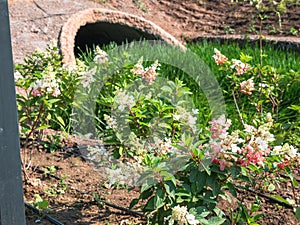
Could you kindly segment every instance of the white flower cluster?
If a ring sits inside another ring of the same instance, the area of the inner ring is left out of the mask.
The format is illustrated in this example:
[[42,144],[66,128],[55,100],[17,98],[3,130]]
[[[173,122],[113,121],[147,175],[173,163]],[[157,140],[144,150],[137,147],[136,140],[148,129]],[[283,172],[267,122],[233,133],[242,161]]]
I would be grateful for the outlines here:
[[250,66],[248,64],[244,63],[240,60],[234,59],[232,59],[232,63],[233,63],[231,67],[233,69],[235,69],[237,74],[240,75],[244,73],[246,71],[250,69]]
[[108,62],[108,54],[106,52],[99,48],[101,47],[97,46],[96,45],[95,51],[94,49],[95,56],[93,60],[95,63],[106,64],[104,63]]
[[48,66],[43,72],[42,74],[42,78],[39,80],[35,81],[35,82],[32,87],[32,95],[36,97],[38,96],[42,96],[46,93],[50,93],[52,96],[57,97],[61,94],[59,87],[59,79],[56,79],[56,72],[54,71],[52,66]]
[[105,128],[110,129],[116,129],[117,127],[117,122],[115,118],[113,117],[108,116],[110,115],[104,114],[104,120],[106,121],[107,125],[107,127]]
[[274,146],[272,153],[274,155],[284,155],[286,159],[294,158],[298,155],[299,155],[298,151],[299,150],[293,147],[294,146],[287,144],[289,143],[286,143],[282,146]]
[[116,96],[115,102],[118,104],[118,108],[120,111],[124,111],[124,109],[128,107],[130,108],[135,105],[134,97],[128,94],[127,95],[125,91],[120,91],[122,92],[119,92]]
[[145,141],[136,136],[135,133],[131,132],[128,137],[128,142],[127,144],[131,149],[135,151],[135,154],[134,158],[139,162],[143,161],[142,160],[142,157],[139,156],[144,156],[147,152],[149,146],[147,145]]
[[86,155],[88,159],[96,163],[97,165],[106,164],[112,160],[112,159],[109,153],[105,147],[103,146],[88,146],[87,149],[87,153]]
[[213,55],[213,59],[214,59],[217,65],[221,65],[226,61],[229,59],[218,50],[219,49],[214,48],[214,52],[215,54]]
[[95,81],[94,75],[96,74],[97,70],[97,69],[98,68],[94,67],[84,73],[81,77],[80,80],[81,78],[81,83],[84,88],[88,88],[89,89],[91,84]]
[[133,162],[130,163],[119,163],[117,164],[117,168],[115,169],[106,168],[105,172],[109,181],[108,186],[109,188],[113,185],[117,184],[122,185],[127,185],[132,186],[136,185],[143,171],[142,167],[139,163]]
[[[267,113],[267,120],[268,122],[261,125],[257,128],[253,126],[245,124],[244,127],[244,134],[243,138],[238,137],[241,131],[237,130],[228,135],[227,131],[231,123],[231,122],[226,121],[225,116],[221,116],[218,120],[214,119],[208,123],[212,125],[209,129],[211,132],[211,136],[212,138],[209,143],[201,147],[211,149],[211,152],[207,152],[206,155],[212,157],[212,161],[220,165],[220,169],[223,170],[227,167],[229,167],[232,165],[232,161],[236,161],[242,165],[240,166],[246,166],[250,164],[256,164],[262,166],[265,160],[266,155],[272,153],[271,148],[271,142],[275,141],[274,135],[270,131],[270,129],[273,125],[272,115]],[[295,150],[291,147],[288,148],[282,148],[291,155],[295,155]],[[283,151],[280,147],[276,147],[276,154]],[[230,154],[232,153],[237,153],[237,155]]]
[[142,56],[134,66],[133,69],[130,70],[131,73],[135,75],[142,75],[140,74],[144,73],[144,68],[142,64],[143,62],[143,58]]
[[176,221],[178,225],[187,225],[185,224],[196,225],[201,223],[197,220],[196,220],[194,215],[188,213],[187,208],[186,206],[182,206],[176,205],[172,210],[172,214],[170,219],[169,220],[169,225],[173,225]]
[[14,74],[15,81],[17,81],[23,78],[22,74],[18,71],[17,70]]
[[177,114],[173,114],[173,119],[177,121],[180,121],[187,124],[194,130],[195,130],[195,126],[197,121],[197,117],[193,115],[197,115],[199,113],[197,109],[192,109],[192,113],[187,111],[182,107],[181,106],[177,106],[176,108],[177,110]]
[[132,73],[135,75],[141,75],[143,80],[150,85],[153,84],[154,81],[158,75],[156,71],[160,69],[159,68],[160,65],[157,60],[150,66],[146,68],[144,68],[142,64],[143,62],[143,57],[141,57],[138,62],[138,63],[134,65],[133,69],[131,69],[131,73]]
[[172,140],[169,138],[165,138],[165,140],[162,140],[156,137],[155,136],[154,140],[156,148],[157,148],[162,155],[165,155],[171,151],[172,151],[173,147],[172,144]]
[[253,79],[249,79],[246,81],[244,81],[240,83],[240,92],[247,95],[252,95],[252,93],[255,89],[254,85],[255,86]]

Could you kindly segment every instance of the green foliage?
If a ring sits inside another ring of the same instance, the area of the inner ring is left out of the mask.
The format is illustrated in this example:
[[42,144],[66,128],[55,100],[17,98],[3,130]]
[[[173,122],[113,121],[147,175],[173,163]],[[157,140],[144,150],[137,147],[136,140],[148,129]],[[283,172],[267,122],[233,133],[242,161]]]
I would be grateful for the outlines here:
[[[82,57],[76,70],[68,70],[62,67],[60,57],[54,48],[49,48],[45,53],[37,52],[22,65],[15,67],[22,77],[17,80],[18,87],[22,87],[26,94],[18,96],[18,105],[22,130],[27,139],[41,132],[46,127],[66,129],[71,126],[72,105],[81,106],[85,114],[91,112],[92,123],[87,125],[88,130],[96,123],[98,134],[106,144],[110,144],[114,157],[125,163],[136,164],[143,168],[137,183],[140,187],[140,196],[132,201],[131,207],[139,206],[147,215],[150,224],[257,224],[262,215],[257,214],[260,207],[259,198],[248,208],[240,202],[229,212],[218,208],[219,200],[230,201],[237,196],[237,187],[252,190],[260,189],[272,193],[277,189],[279,180],[278,174],[284,172],[293,186],[299,186],[293,175],[294,167],[298,153],[292,145],[299,145],[299,86],[300,80],[299,61],[292,61],[294,55],[287,57],[268,50],[259,49],[258,55],[251,55],[252,48],[248,48],[244,51],[230,47],[227,54],[216,49],[212,60],[213,47],[206,43],[207,47],[191,46],[197,53],[205,52],[205,60],[218,64],[212,66],[223,90],[227,106],[227,112],[233,123],[223,115],[218,118],[212,118],[205,96],[197,83],[193,81],[181,70],[165,64],[160,65],[158,61],[144,61],[142,57],[135,65],[125,60],[133,57],[127,52],[112,58],[98,47]],[[60,182],[51,186],[45,193],[52,197],[63,194],[67,187],[64,176]],[[61,143],[56,136],[49,136],[47,146],[50,150]],[[284,203],[297,206],[296,195],[292,201],[274,194],[273,197]],[[266,63],[273,60],[267,54],[284,58],[274,61],[274,65]],[[55,168],[49,167],[45,174],[55,174]],[[80,102],[91,101],[91,107]],[[120,168],[111,171],[115,177]],[[44,87],[45,80],[52,84]],[[295,212],[298,218],[299,209],[295,207]],[[231,58],[235,55],[239,55],[239,59]]]
[[49,205],[49,202],[47,200],[43,200],[41,196],[37,194],[35,194],[35,198],[33,202],[34,207],[35,207],[41,210],[47,210]]
[[60,181],[58,183],[54,184],[53,183],[49,189],[44,190],[45,194],[46,194],[50,197],[56,198],[59,195],[63,195],[68,188],[68,184],[67,186],[66,181],[67,176],[64,174]]
[[55,166],[47,166],[44,172],[44,174],[49,176],[53,176],[56,172],[57,171]]
[[61,139],[59,135],[48,135],[46,136],[46,140],[47,141],[43,142],[44,148],[50,151],[50,153],[52,153],[56,151],[57,149],[62,147],[61,143]]
[[[297,127],[296,123],[299,118],[295,107],[298,103],[298,93],[299,72],[282,68],[278,68],[265,64],[270,59],[258,51],[258,58],[247,53],[254,48],[250,47],[243,53],[239,53],[239,59],[227,59],[221,52],[215,51],[215,60],[219,65],[215,73],[222,86],[227,103],[228,113],[235,123],[230,127],[231,133],[227,133],[230,125],[221,118],[211,121],[212,127],[209,133],[205,128],[208,122],[203,121],[199,124],[195,124],[189,120],[178,120],[185,114],[193,115],[193,110],[201,110],[201,104],[205,103],[203,93],[199,92],[200,100],[194,101],[195,92],[192,82],[188,81],[186,75],[165,65],[161,65],[159,72],[153,73],[156,79],[149,83],[145,74],[149,72],[144,66],[151,69],[156,62],[145,62],[141,59],[136,65],[124,64],[110,78],[106,79],[98,95],[96,110],[100,129],[105,141],[115,145],[114,156],[126,161],[126,157],[132,158],[138,162],[145,168],[138,183],[141,188],[139,198],[132,200],[131,207],[143,203],[142,209],[148,216],[150,223],[155,224],[194,224],[198,221],[204,224],[221,224],[225,223],[248,224],[256,224],[262,215],[255,213],[259,208],[259,199],[248,210],[241,202],[231,213],[230,218],[216,206],[221,198],[230,201],[229,192],[235,199],[237,195],[236,185],[242,184],[249,188],[267,190],[271,192],[276,190],[278,179],[267,179],[273,177],[280,171],[289,173],[293,167],[293,160],[284,156],[295,154],[295,149],[289,145],[297,143],[295,135],[290,135],[285,139],[286,145],[280,138],[282,128],[286,122]],[[226,140],[212,138],[215,131],[223,128],[223,133],[229,135]],[[202,47],[192,46],[197,50],[204,51],[206,55],[211,46],[203,50]],[[160,78],[168,78],[166,85],[160,86]],[[227,50],[231,54],[237,55],[238,50],[234,48]],[[234,145],[231,138],[242,141]],[[140,68],[145,71],[141,73],[135,73]],[[276,133],[277,142],[271,131]],[[219,140],[221,147],[222,151],[218,150]],[[205,59],[212,61],[211,55]],[[108,69],[109,61],[104,65]],[[252,81],[242,86],[244,82]],[[273,55],[272,50],[266,49]]]
[[[240,120],[232,95],[232,88],[236,95],[236,99],[243,119],[245,123],[252,123],[253,120],[257,120],[260,115],[271,111],[276,121],[274,128],[274,132],[278,138],[287,140],[296,146],[299,142],[294,134],[298,133],[299,115],[296,110],[293,111],[295,105],[299,105],[299,92],[300,76],[299,65],[300,56],[297,52],[288,50],[284,51],[275,48],[270,45],[264,45],[262,51],[263,55],[262,62],[262,66],[260,66],[260,53],[259,46],[248,43],[241,45],[234,43],[227,43],[223,45],[219,42],[211,42],[203,41],[203,42],[191,45],[189,48],[199,55],[212,69],[223,89],[226,102],[226,108],[229,118],[233,121]],[[221,50],[220,51],[229,58],[240,54],[240,61],[252,64],[251,69],[242,75],[235,75],[233,70],[229,64],[221,68],[215,64],[211,58],[211,55],[207,55],[207,52],[212,52],[213,47]],[[251,78],[256,85],[256,89],[250,97],[240,93],[240,83]],[[236,123],[231,126],[236,129],[241,129],[242,124]],[[246,56],[252,56],[251,60]]]
[[[16,85],[18,89],[17,100],[18,107],[19,121],[21,128],[21,133],[26,139],[26,146],[30,137],[40,140],[42,135],[42,131],[46,128],[58,129],[62,130],[69,131],[71,126],[71,122],[70,117],[72,113],[72,105],[75,91],[79,84],[80,70],[81,68],[73,69],[64,67],[62,64],[61,57],[58,51],[58,46],[48,45],[45,51],[38,50],[25,58],[23,64],[18,64],[15,66],[16,74]],[[56,144],[58,143],[57,137],[53,136],[55,140]],[[47,146],[51,148],[53,146]]]
[[290,33],[294,36],[298,36],[298,30],[296,28],[292,27],[290,30]]

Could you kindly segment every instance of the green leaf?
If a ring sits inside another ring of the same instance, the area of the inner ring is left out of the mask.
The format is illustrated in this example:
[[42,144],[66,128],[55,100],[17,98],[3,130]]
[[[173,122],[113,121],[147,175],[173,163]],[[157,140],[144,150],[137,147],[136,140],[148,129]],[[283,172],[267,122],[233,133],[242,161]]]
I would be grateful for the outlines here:
[[170,173],[166,171],[161,171],[160,174],[161,178],[162,176],[164,180],[165,181],[169,180],[173,182],[174,185],[176,185],[176,179],[173,174]]
[[274,195],[270,195],[271,197],[277,199],[277,200],[289,205],[290,205],[290,202],[282,197],[280,196]]
[[203,159],[205,160],[201,160],[199,164],[199,170],[201,171],[205,170],[206,172],[210,177],[211,173],[210,167],[211,163],[211,160],[209,159]]
[[43,201],[43,200],[39,194],[35,194],[34,197],[35,197],[35,201],[33,202],[38,203],[42,201]]
[[213,187],[213,195],[216,196],[219,194],[220,190],[221,187],[219,186],[221,185],[216,182]]
[[65,123],[62,117],[58,116],[56,116],[56,118],[61,125],[64,126],[65,126]]
[[24,122],[27,118],[27,116],[24,116],[19,119],[19,123],[20,123]]
[[51,126],[47,125],[43,125],[35,129],[37,131],[49,128]]
[[199,175],[199,171],[194,169],[194,170],[191,171],[189,179],[191,183],[196,182],[198,179]]
[[50,113],[48,113],[46,117],[47,120],[50,121],[52,117]]
[[210,210],[209,212],[206,207],[202,206],[198,206],[197,208],[189,212],[193,214],[194,214],[196,219],[204,218],[210,214]]
[[226,219],[225,218],[217,217],[213,217],[209,219],[208,222],[209,225],[220,225],[224,223]]
[[241,171],[240,167],[230,167],[229,169],[232,176],[232,179],[236,179],[240,173]]
[[154,205],[155,209],[158,209],[165,205],[164,201],[166,197],[165,194],[166,193],[162,191],[164,190],[158,190],[154,198]]
[[240,58],[241,61],[246,63],[252,60],[252,57],[248,55],[246,55],[242,52],[241,51]]
[[[263,214],[258,214],[251,218],[251,219],[253,222],[259,220],[262,216],[263,218]],[[255,223],[250,223],[253,225],[257,225],[255,224],[259,225],[261,224]]]
[[196,182],[196,184],[199,192],[200,191],[201,191],[205,185],[206,183],[207,176],[208,176],[206,172],[199,172],[198,170],[198,174],[197,178],[198,178]]
[[173,182],[169,181],[167,181],[164,183],[164,187],[166,192],[171,198],[175,198],[175,193],[176,187]]
[[217,178],[218,178],[216,173],[213,173],[207,177],[206,181],[206,185],[210,187],[213,187],[215,184],[217,180]]
[[141,193],[142,193],[152,187],[156,184],[157,184],[157,180],[154,178],[148,178],[143,184],[141,188]]
[[300,220],[300,207],[296,207],[295,210],[295,214],[297,219]]
[[294,187],[298,187],[298,183],[294,176],[292,175],[294,174],[289,174],[289,176],[291,180]]
[[144,209],[148,211],[152,211],[155,210],[154,203],[154,197],[153,197],[151,198],[150,198],[146,205]]
[[38,203],[38,208],[42,210],[43,209],[47,209],[49,205],[49,202],[46,200],[44,200]]
[[268,192],[269,190],[270,192],[275,190],[275,185],[273,184],[269,184],[268,188]]
[[129,208],[130,209],[132,209],[139,201],[139,199],[138,198],[134,198],[131,202]]
[[48,100],[48,102],[49,104],[53,104],[60,101],[60,99],[52,99]]
[[123,151],[124,149],[121,145],[118,150],[119,155],[122,156],[123,155]]
[[232,183],[227,183],[227,184],[229,191],[233,196],[234,197],[235,197],[236,199],[237,195],[236,189]]
[[254,202],[251,206],[251,211],[252,213],[258,211],[258,210],[260,207],[260,205],[255,203]]

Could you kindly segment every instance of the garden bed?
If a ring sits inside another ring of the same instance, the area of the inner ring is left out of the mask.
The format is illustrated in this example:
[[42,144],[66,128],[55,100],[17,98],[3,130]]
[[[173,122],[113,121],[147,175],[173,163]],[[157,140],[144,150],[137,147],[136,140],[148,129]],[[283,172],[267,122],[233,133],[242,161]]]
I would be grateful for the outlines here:
[[[94,78],[95,62],[108,66],[119,58],[109,61],[105,52],[95,48],[82,58],[78,68],[63,67],[55,45],[48,48],[49,52],[45,53],[38,51],[27,61],[28,65],[16,66],[18,87],[25,89],[18,97],[18,104],[21,127],[25,201],[29,203],[26,210],[28,224],[55,224],[146,224],[146,219],[140,208],[129,209],[130,202],[142,193],[143,198],[137,206],[145,206],[144,211],[152,212],[152,219],[163,225],[163,220],[178,220],[174,209],[186,210],[185,205],[191,210],[184,215],[190,217],[190,224],[195,224],[200,219],[214,225],[226,219],[233,224],[253,223],[268,224],[298,224],[295,214],[300,218],[299,195],[299,157],[292,146],[299,147],[299,95],[298,54],[293,51],[300,41],[294,37],[295,42],[283,45],[286,52],[270,52],[263,50],[264,54],[278,57],[270,60],[258,50],[258,55],[250,49],[244,51],[235,46],[226,49],[223,43],[216,46],[189,46],[212,69],[222,88],[225,97],[227,114],[233,122],[229,132],[238,129],[244,130],[234,144],[235,152],[231,148],[213,153],[215,138],[222,141],[231,123],[221,118],[209,122],[211,116],[205,97],[200,89],[201,82],[197,84],[179,70],[163,65],[160,73],[169,80],[170,87],[164,87],[151,96],[147,95],[137,101],[136,105],[132,104],[135,96],[117,92],[135,79],[143,81],[140,91],[141,95],[151,91],[157,75],[156,70],[161,65],[152,59],[153,65],[136,58],[119,71],[113,68],[117,75],[107,82],[101,90],[97,104],[97,119],[101,121],[98,128],[107,148],[118,164],[99,167],[99,161],[92,161],[93,156],[82,150],[82,140],[70,137],[66,138],[59,133],[45,133],[45,128],[62,129],[68,131],[84,127],[90,132],[94,128],[84,120],[75,126],[71,125],[70,116],[76,91],[86,91]],[[189,2],[167,1],[144,1],[116,1],[102,2],[103,6],[111,6],[144,15],[164,28],[176,37],[186,40],[206,34],[240,34],[248,39],[248,33],[275,34],[279,36],[298,35],[299,7],[297,2],[283,14],[267,11],[268,15],[260,26],[255,9],[240,3],[229,3],[225,1],[193,1]],[[154,184],[147,180],[130,190],[132,185],[120,183],[105,172],[105,168],[116,170],[125,163],[134,165],[139,162],[152,168],[150,179],[156,179]],[[166,139],[162,139],[154,149],[147,145],[142,153],[131,143],[130,148],[120,140],[132,141],[133,136],[122,136],[123,123],[117,127],[113,118],[116,114],[122,123],[122,116],[130,121],[130,128],[140,138],[138,142],[145,140],[150,141],[149,130],[153,125],[155,131],[163,127],[167,130]],[[178,92],[172,92],[174,86],[184,95],[189,95],[176,77],[182,79],[192,91],[193,103],[197,106],[190,113],[161,101],[166,96],[158,94],[170,92],[175,95],[175,104]],[[171,166],[183,155],[192,166],[167,173],[159,162],[172,156],[168,162]],[[181,145],[174,160],[168,136],[175,145]],[[151,118],[161,115],[171,123],[170,127]],[[197,115],[201,132],[197,135],[193,133]],[[188,146],[189,138],[201,138],[199,143]],[[245,123],[254,124],[260,131],[246,129]],[[217,201],[217,206],[226,213],[225,217],[213,209]],[[179,60],[175,66],[184,61],[179,53],[173,59]],[[238,195],[231,202],[223,199],[234,194]],[[34,1],[35,6],[44,12],[40,1]],[[129,107],[129,118],[120,112]],[[43,214],[38,215],[30,204],[39,209]],[[191,57],[187,69],[196,63]],[[203,205],[209,209],[209,217],[203,210]],[[190,132],[182,133],[186,125],[190,128]],[[151,51],[149,46],[142,56]],[[85,144],[89,145],[93,142],[87,139]],[[158,16],[159,9],[165,12]],[[169,51],[162,51],[161,57]],[[235,14],[237,8],[242,10]],[[252,155],[254,147],[257,151]],[[42,135],[45,142],[41,142]]]
[[[77,224],[85,225],[92,224],[96,225],[119,224],[147,224],[144,218],[116,208],[121,207],[128,208],[132,199],[138,197],[137,190],[128,191],[126,187],[119,187],[107,188],[108,180],[102,176],[95,168],[92,162],[85,160],[70,142],[64,150],[59,150],[54,153],[50,153],[45,150],[34,150],[32,156],[32,168],[26,171],[31,179],[24,184],[25,197],[25,201],[32,203],[35,199],[36,194],[40,195],[43,199],[49,199],[49,208],[43,211],[48,215],[60,222],[66,225]],[[261,201],[261,208],[257,213],[263,213],[264,217],[258,222],[263,225],[294,225],[299,224],[292,209],[275,201],[270,200],[264,197],[258,197]],[[45,194],[45,190],[58,190],[62,187],[56,186],[60,181],[40,171],[48,171],[50,166],[54,166],[57,170],[52,174],[60,178],[66,176],[65,180],[67,188],[63,193],[58,193],[56,197]],[[43,224],[47,225],[53,224],[48,219],[33,212],[29,209],[26,209],[27,221],[27,225]],[[284,197],[292,198],[292,189],[289,183],[281,183],[279,189],[271,193]],[[238,199],[243,202],[249,207],[251,203],[256,201],[254,193],[241,190],[238,195]],[[232,207],[236,206],[236,202],[229,204],[221,201],[220,208],[226,211]],[[113,207],[97,201],[92,196],[98,196],[102,200],[113,205]],[[262,193],[267,195],[270,193],[258,191],[258,193]],[[300,190],[298,186],[295,191],[299,193]],[[300,172],[300,164],[298,169]]]
[[[102,167],[97,168],[97,162],[93,162],[86,152],[79,150],[86,149],[83,145],[95,144],[93,140],[86,139],[82,141],[70,136],[58,143],[54,143],[55,138],[40,146],[34,141],[23,139],[24,143],[32,143],[34,148],[23,149],[22,152],[27,154],[31,151],[30,165],[26,171],[25,192],[26,201],[39,208],[45,213],[64,224],[146,224],[146,219],[141,211],[132,211],[129,207],[131,201],[139,196],[140,189],[136,186],[132,191],[130,185],[116,183],[112,183]],[[247,183],[236,182],[237,198],[230,203],[219,198],[217,206],[230,216],[232,210],[237,209],[241,202],[249,210],[256,208],[250,214],[251,218],[260,214],[264,214],[257,222],[261,224],[298,224],[292,204],[294,200],[299,201],[299,186],[290,183],[289,179],[286,175],[278,173],[269,173],[267,176],[275,176],[277,183],[264,183],[263,174],[258,173],[257,182],[254,189],[243,190]],[[27,208],[28,225],[38,222],[44,224],[51,224],[45,216],[38,215]],[[296,67],[288,56],[287,59],[271,60],[265,63],[273,63],[276,67],[284,69]],[[228,49],[217,42],[215,47],[221,48],[230,57],[234,56],[243,50],[227,42]],[[202,54],[196,51],[210,52],[214,47],[205,42],[201,45],[192,47],[197,54]],[[299,181],[299,159],[295,159],[294,176],[294,182]],[[55,137],[63,137],[58,133],[47,133],[42,136]],[[234,115],[234,106],[229,102],[229,108],[231,119]],[[259,51],[247,52],[255,57],[259,57]],[[218,67],[211,66],[216,75],[218,72]],[[283,53],[278,52],[276,56],[285,58]],[[205,57],[203,61],[210,61],[215,62],[209,57]],[[168,66],[163,71],[168,73]],[[232,121],[239,121],[238,117]],[[296,59],[299,55],[292,56]],[[246,212],[240,211],[241,215]],[[121,157],[120,162],[125,159]],[[228,190],[224,191],[230,195]]]

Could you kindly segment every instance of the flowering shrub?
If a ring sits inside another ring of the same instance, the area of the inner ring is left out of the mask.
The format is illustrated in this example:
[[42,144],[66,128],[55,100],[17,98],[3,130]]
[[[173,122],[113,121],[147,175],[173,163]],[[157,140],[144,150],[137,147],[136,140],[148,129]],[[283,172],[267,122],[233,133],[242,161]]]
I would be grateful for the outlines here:
[[21,128],[21,133],[25,135],[26,139],[32,136],[41,138],[40,137],[42,130],[46,128],[61,129],[66,129],[70,128],[70,116],[72,112],[72,104],[76,89],[79,85],[81,73],[86,68],[80,67],[68,68],[63,66],[61,60],[57,46],[50,44],[44,52],[38,49],[31,55],[24,59],[25,63],[23,64],[16,65],[15,73],[16,85],[18,89],[17,100],[18,106],[19,120]]
[[[132,201],[131,207],[142,201],[142,209],[152,224],[205,224],[210,225],[248,223],[257,221],[261,215],[248,214],[246,207],[241,202],[230,211],[220,210],[220,201],[229,201],[237,196],[237,187],[270,190],[275,189],[277,173],[286,173],[294,185],[298,185],[293,176],[298,150],[292,145],[300,142],[294,134],[284,142],[277,138],[282,125],[279,117],[281,105],[285,100],[284,94],[300,80],[298,72],[290,71],[289,76],[281,74],[278,70],[269,66],[250,65],[251,57],[244,54],[240,54],[240,59],[230,59],[215,48],[213,58],[227,82],[223,92],[227,98],[232,97],[239,116],[240,124],[223,115],[210,121],[205,130],[199,123],[199,108],[194,106],[191,91],[181,79],[165,80],[161,75],[159,61],[145,62],[142,57],[134,66],[126,64],[116,70],[112,69],[114,59],[110,61],[109,54],[97,47],[91,65],[78,60],[76,68],[63,67],[55,46],[49,46],[46,52],[37,52],[25,60],[25,64],[16,66],[16,84],[24,92],[18,96],[18,106],[22,130],[27,138],[36,134],[45,127],[68,127],[70,123],[71,106],[73,106],[76,89],[80,92],[76,99],[81,101],[90,94],[96,102],[91,108],[95,113],[92,123],[97,122],[99,135],[106,144],[114,144],[110,149],[96,148],[89,148],[87,156],[104,168],[109,180],[108,186],[129,184],[140,186],[140,196]],[[297,124],[299,107],[293,102],[289,107],[295,114],[292,122],[296,124],[294,129],[300,129]],[[112,166],[110,161],[114,162],[110,153],[111,148],[116,158],[123,163]],[[297,200],[295,195],[294,205],[296,208]]]
[[[144,212],[150,212],[152,220],[160,224],[165,224],[168,220],[170,225],[175,221],[179,224],[221,224],[225,223],[225,214],[218,209],[217,204],[221,197],[226,199],[230,199],[226,190],[228,189],[233,196],[237,197],[236,188],[237,183],[247,183],[255,188],[259,188],[259,180],[262,179],[272,185],[276,179],[272,181],[261,175],[268,173],[277,173],[287,166],[292,169],[292,159],[298,154],[296,149],[288,144],[272,147],[272,143],[276,140],[269,130],[272,126],[272,121],[271,119],[257,128],[246,124],[244,131],[235,131],[228,133],[231,121],[225,119],[225,115],[219,118],[211,120],[208,130],[212,138],[206,143],[200,145],[196,138],[190,135],[183,137],[179,145],[175,145],[174,149],[167,159],[161,159],[155,158],[148,164],[149,168],[147,172],[141,176],[142,185],[140,198],[132,203],[134,204],[140,199],[144,200],[147,199],[147,203],[144,208]],[[191,223],[186,217],[189,211],[194,217]],[[171,214],[170,220],[165,219]],[[202,217],[199,215],[207,215]]]
[[[200,129],[198,116],[199,110],[193,106],[192,93],[180,79],[166,82],[160,74],[160,65],[158,61],[146,62],[142,58],[134,65],[125,64],[109,77],[105,77],[105,72],[109,71],[110,63],[109,54],[101,53],[108,58],[100,62],[101,68],[94,66],[87,72],[91,74],[96,73],[105,78],[98,96],[96,107],[96,114],[99,121],[100,135],[106,143],[113,143],[114,158],[121,158],[124,163],[105,171],[109,179],[109,187],[115,183],[126,184],[126,179],[132,181],[129,185],[138,185],[142,188],[140,196],[131,203],[132,208],[141,200],[144,204],[142,208],[153,224],[219,224],[249,221],[255,222],[261,215],[249,215],[245,206],[240,203],[229,212],[221,211],[218,204],[223,199],[230,201],[230,193],[233,198],[237,197],[237,185],[246,188],[261,188],[270,190],[274,188],[276,183],[275,175],[281,172],[285,172],[292,177],[294,159],[298,154],[296,148],[289,142],[283,144],[277,141],[275,132],[277,122],[275,112],[279,101],[275,100],[283,89],[277,84],[286,81],[279,75],[277,70],[269,66],[262,67],[250,65],[251,57],[242,53],[239,59],[230,59],[215,48],[213,58],[226,79],[227,88],[225,94],[233,99],[238,112],[241,125],[234,123],[223,115],[210,121],[207,130]],[[295,72],[293,80],[289,80],[291,84],[298,79]],[[90,80],[95,81],[100,79],[92,75]],[[135,170],[136,174],[132,175]]]
[[[159,76],[159,70],[160,64],[156,61],[144,67],[143,57],[132,67],[125,67],[105,80],[102,87],[96,107],[96,114],[100,122],[98,127],[101,131],[100,135],[106,143],[115,143],[114,153],[115,157],[142,157],[149,153],[154,153],[162,156],[167,154],[171,149],[171,143],[179,139],[181,133],[186,129],[191,129],[186,127],[186,123],[190,124],[193,130],[196,126],[198,110],[194,108],[190,103],[191,93],[187,87],[179,80],[165,82],[165,80]],[[109,67],[109,60],[105,66]],[[110,69],[104,68],[105,72]],[[103,65],[99,65],[103,70]],[[103,76],[102,72],[99,76]]]
[[[219,198],[229,199],[228,190],[235,198],[237,194],[236,185],[241,184],[254,188],[266,188],[272,190],[276,181],[272,175],[269,176],[265,174],[274,174],[284,171],[292,177],[294,159],[298,154],[297,149],[288,143],[278,146],[274,135],[271,130],[274,130],[274,123],[272,114],[265,107],[265,112],[255,115],[255,125],[249,125],[243,121],[250,118],[240,116],[243,129],[229,132],[232,122],[223,115],[218,118],[213,118],[207,129],[207,135],[208,139],[200,140],[196,134],[203,132],[196,127],[192,128],[195,123],[188,120],[184,120],[185,125],[190,127],[187,132],[182,132],[177,141],[172,140],[173,148],[164,159],[158,155],[146,155],[143,162],[148,168],[141,176],[141,196],[132,202],[132,207],[140,200],[148,201],[142,210],[148,213],[150,219],[153,223],[164,224],[220,224],[237,222],[237,218],[230,216],[231,222],[226,219],[225,214],[218,207]],[[257,71],[257,67],[251,67],[248,63],[252,57],[242,54],[240,60],[234,59],[230,60],[215,48],[214,60],[227,75],[231,82],[229,86],[233,91],[233,96],[238,110],[239,110],[236,98],[236,91],[248,97],[255,94],[255,102],[260,96],[256,96],[256,90],[254,80],[260,80],[270,87],[275,83],[267,82],[259,76],[253,76]],[[272,93],[269,92],[261,103],[266,103]],[[247,220],[251,217],[247,213],[243,213],[248,217],[238,217],[242,220]],[[261,215],[257,215],[250,219],[254,222],[259,219]],[[247,210],[239,202],[242,211]],[[271,74],[264,74],[265,79]],[[173,113],[173,118],[177,117],[176,113]]]
[[[297,114],[293,112],[286,107],[282,107],[282,105],[289,106],[295,105],[299,97],[294,94],[300,82],[300,71],[285,71],[272,67],[269,65],[256,65],[252,66],[248,63],[252,60],[252,57],[241,53],[239,60],[235,59],[229,59],[218,50],[216,49],[213,57],[217,65],[219,65],[219,69],[222,79],[222,83],[227,84],[223,86],[225,96],[228,103],[231,103],[233,99],[236,110],[230,115],[231,119],[239,119],[242,125],[247,122],[252,123],[251,119],[258,121],[263,116],[265,116],[269,111],[275,119],[275,133],[282,133],[282,125],[296,121]],[[233,124],[235,129],[240,128],[237,123]],[[285,135],[288,139],[294,135]],[[234,117],[234,114],[238,115],[238,118]],[[293,140],[290,142],[296,144]]]

